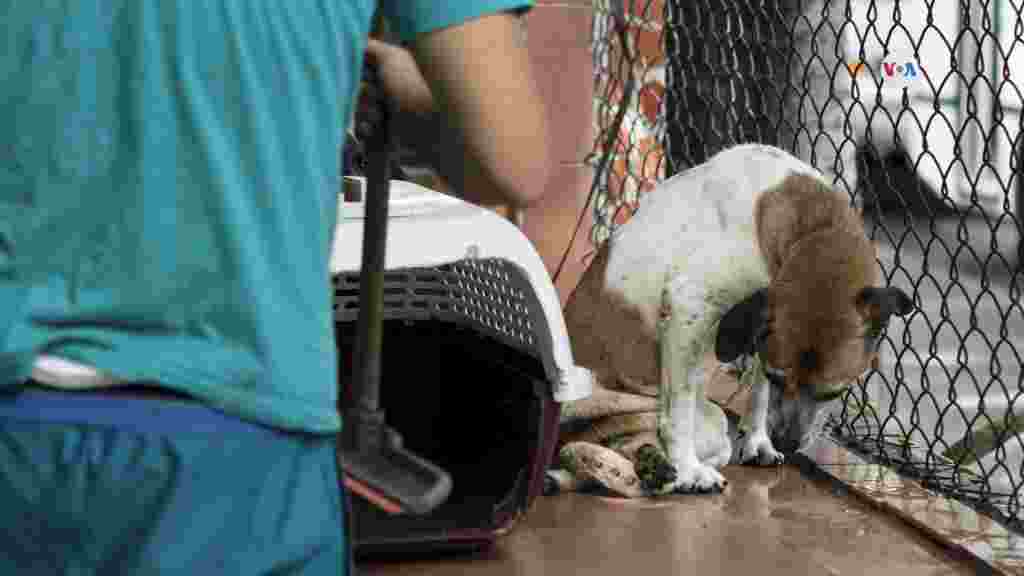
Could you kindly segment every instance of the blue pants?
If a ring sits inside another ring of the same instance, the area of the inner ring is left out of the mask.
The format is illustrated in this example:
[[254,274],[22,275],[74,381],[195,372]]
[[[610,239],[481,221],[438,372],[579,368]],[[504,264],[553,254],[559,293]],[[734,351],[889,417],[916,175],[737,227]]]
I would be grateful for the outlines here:
[[169,400],[30,390],[16,395],[0,395],[0,574],[51,575],[141,575],[160,574],[213,575],[341,575],[346,573],[345,514],[337,473],[334,437],[288,434],[242,422],[196,404]]

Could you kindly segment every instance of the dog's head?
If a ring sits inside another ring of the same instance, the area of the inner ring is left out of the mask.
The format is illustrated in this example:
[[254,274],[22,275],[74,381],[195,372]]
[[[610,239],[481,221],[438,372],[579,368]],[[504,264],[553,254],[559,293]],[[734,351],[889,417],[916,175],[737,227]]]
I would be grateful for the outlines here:
[[772,386],[768,417],[769,434],[776,448],[784,452],[792,452],[805,448],[811,441],[827,404],[843,395],[854,382],[877,364],[879,344],[891,317],[906,315],[913,309],[913,301],[898,287],[876,287],[877,271],[874,250],[864,234],[833,228],[814,232],[795,244],[768,287],[755,293],[726,312],[721,320],[716,340],[716,355],[720,361],[729,362],[744,354],[759,354]]

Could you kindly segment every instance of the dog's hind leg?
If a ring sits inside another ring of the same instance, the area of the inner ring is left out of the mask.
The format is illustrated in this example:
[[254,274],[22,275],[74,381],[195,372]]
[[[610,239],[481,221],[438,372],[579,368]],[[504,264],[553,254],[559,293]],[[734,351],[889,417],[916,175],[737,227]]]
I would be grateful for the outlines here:
[[561,411],[560,420],[563,423],[595,419],[615,415],[629,414],[643,412],[655,412],[657,405],[656,398],[638,395],[599,387],[595,387],[592,396],[564,404]]
[[706,299],[700,282],[684,276],[676,276],[663,293],[658,335],[660,378],[661,385],[658,424],[659,437],[672,464],[676,469],[676,478],[670,488],[678,492],[704,492],[723,489],[727,482],[720,472],[707,464],[700,462],[697,451],[697,428],[703,425],[703,411],[698,403],[704,400],[704,381],[706,377],[702,360],[708,347],[706,343]]
[[633,378],[620,374],[616,380],[620,388],[628,393],[646,397],[657,397],[658,393],[658,385],[647,385],[641,380]]

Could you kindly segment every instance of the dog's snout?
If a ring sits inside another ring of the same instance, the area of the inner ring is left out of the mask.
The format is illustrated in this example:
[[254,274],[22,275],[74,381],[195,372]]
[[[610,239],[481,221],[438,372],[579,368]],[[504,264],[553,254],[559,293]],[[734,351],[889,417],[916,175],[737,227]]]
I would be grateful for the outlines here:
[[793,454],[805,450],[813,443],[817,436],[811,431],[788,431],[790,432],[772,438],[772,443],[777,450],[785,454]]
[[799,439],[788,436],[783,436],[778,438],[773,439],[773,444],[776,449],[777,450],[785,454],[793,454],[801,448],[801,443]]
[[785,454],[791,454],[808,449],[823,432],[821,413],[817,418],[806,420],[800,419],[791,421],[785,426],[770,435],[775,449]]

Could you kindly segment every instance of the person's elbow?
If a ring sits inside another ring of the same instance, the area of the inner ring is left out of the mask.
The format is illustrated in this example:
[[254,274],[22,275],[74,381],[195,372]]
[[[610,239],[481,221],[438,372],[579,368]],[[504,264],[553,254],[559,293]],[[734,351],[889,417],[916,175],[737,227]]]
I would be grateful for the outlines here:
[[504,107],[507,115],[496,121],[491,136],[482,147],[487,150],[488,164],[493,172],[496,183],[507,202],[520,208],[527,208],[538,204],[548,192],[550,177],[554,170],[552,163],[551,140],[545,107],[531,80],[523,81],[523,87],[512,102],[506,101]]
[[504,152],[508,154],[493,166],[493,179],[502,196],[506,198],[508,203],[520,208],[529,208],[540,203],[548,191],[552,170],[548,139],[541,134],[527,142],[511,146]]
[[475,19],[466,23],[424,35],[414,44],[414,53],[441,111],[446,114],[453,139],[461,141],[455,148],[465,153],[463,166],[449,166],[454,177],[461,178],[467,196],[510,205],[519,208],[535,205],[544,197],[552,170],[547,113],[523,37],[521,21],[509,14],[498,14]]

